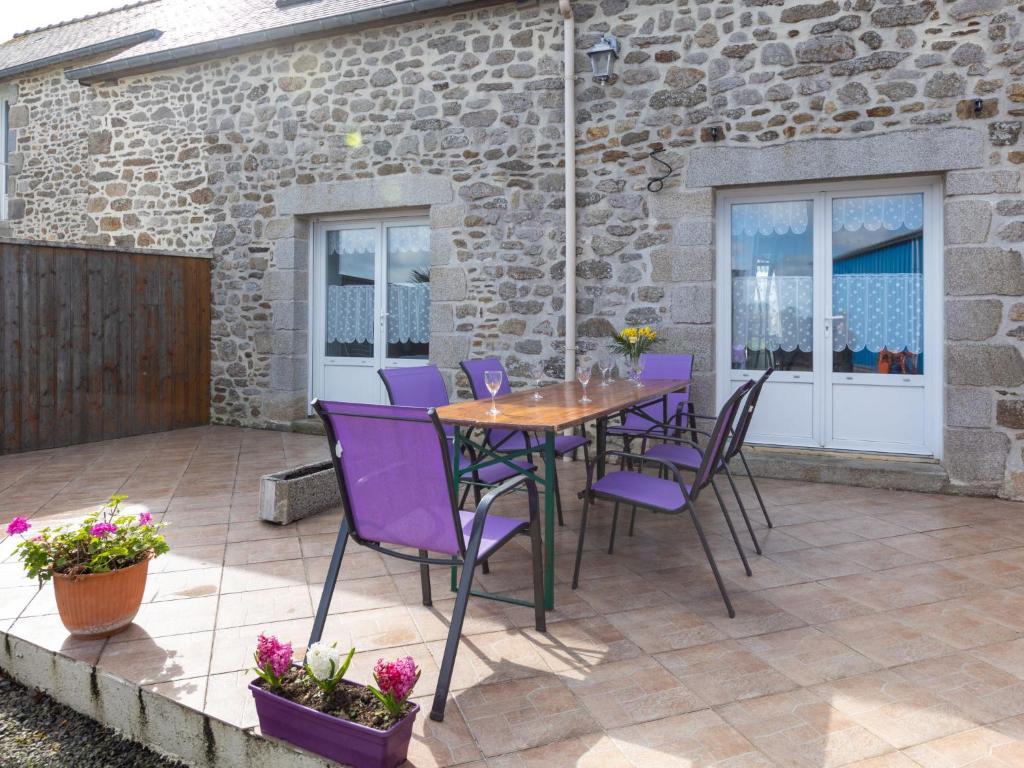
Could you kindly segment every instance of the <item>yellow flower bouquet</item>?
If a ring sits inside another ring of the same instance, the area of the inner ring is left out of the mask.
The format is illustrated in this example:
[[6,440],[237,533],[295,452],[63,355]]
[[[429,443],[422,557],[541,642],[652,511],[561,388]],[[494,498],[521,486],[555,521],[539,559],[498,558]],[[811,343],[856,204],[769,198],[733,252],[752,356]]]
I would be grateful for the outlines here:
[[627,327],[612,335],[612,348],[632,362],[637,361],[641,355],[658,342],[658,335],[650,326],[641,327]]

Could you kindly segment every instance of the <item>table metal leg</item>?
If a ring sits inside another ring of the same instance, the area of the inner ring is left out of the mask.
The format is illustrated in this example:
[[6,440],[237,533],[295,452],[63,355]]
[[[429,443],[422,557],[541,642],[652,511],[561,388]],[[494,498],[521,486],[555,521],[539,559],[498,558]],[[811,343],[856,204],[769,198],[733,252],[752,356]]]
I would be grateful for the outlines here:
[[[460,427],[455,425],[453,435],[453,448],[454,452],[453,461],[454,488],[457,495],[461,478],[460,475],[460,464],[462,445],[462,432]],[[456,592],[458,588],[458,577],[457,568],[454,564],[450,570],[450,587],[452,592]]]
[[544,485],[545,489],[544,508],[544,524],[545,528],[544,537],[545,556],[544,569],[544,590],[546,610],[554,610],[555,510],[555,495],[557,491],[557,484],[555,480],[556,466],[555,443],[555,432],[546,430],[544,445]]
[[597,479],[603,478],[605,474],[605,457],[607,433],[607,417],[597,419],[596,432],[597,470]]

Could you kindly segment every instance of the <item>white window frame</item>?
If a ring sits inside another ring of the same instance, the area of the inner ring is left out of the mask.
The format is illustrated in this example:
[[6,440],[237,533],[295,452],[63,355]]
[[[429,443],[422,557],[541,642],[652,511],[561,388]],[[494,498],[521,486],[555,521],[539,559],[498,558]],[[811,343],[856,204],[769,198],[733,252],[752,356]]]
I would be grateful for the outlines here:
[[[431,226],[429,211],[420,208],[369,212],[328,214],[312,217],[308,223],[309,258],[308,263],[308,301],[309,307],[307,349],[307,416],[313,416],[312,401],[315,396],[317,369],[322,357],[319,353],[322,346],[319,330],[325,306],[325,299],[318,277],[325,260],[323,234],[328,229],[345,229],[378,228],[381,252],[377,258],[385,260],[386,271],[385,232],[387,227],[409,225]],[[384,280],[377,280],[377,306],[382,307],[386,301],[386,275]],[[373,363],[372,359],[351,358],[365,364]],[[423,365],[424,361],[416,360],[408,365]]]
[[[945,283],[942,196],[942,179],[932,176],[883,177],[852,181],[765,185],[720,191],[716,201],[716,367],[716,400],[720,408],[731,392],[731,340],[732,336],[730,206],[736,203],[751,203],[798,199],[814,199],[814,248],[827,253],[831,251],[831,228],[826,204],[835,197],[856,194],[898,194],[919,192],[924,194],[925,212],[925,312],[926,333],[924,350],[927,356],[926,409],[928,454],[940,461],[943,457],[943,434],[945,422],[944,393]],[[811,444],[795,443],[791,445],[815,449],[830,442],[831,436],[825,431],[828,420],[824,392],[830,372],[820,365],[815,369],[814,410],[815,437]],[[820,271],[815,269],[815,307],[826,307],[828,288]],[[819,322],[814,322],[815,350],[823,349],[824,332]],[[772,377],[782,380],[794,374],[779,371]],[[830,447],[825,450],[858,450],[854,448]]]

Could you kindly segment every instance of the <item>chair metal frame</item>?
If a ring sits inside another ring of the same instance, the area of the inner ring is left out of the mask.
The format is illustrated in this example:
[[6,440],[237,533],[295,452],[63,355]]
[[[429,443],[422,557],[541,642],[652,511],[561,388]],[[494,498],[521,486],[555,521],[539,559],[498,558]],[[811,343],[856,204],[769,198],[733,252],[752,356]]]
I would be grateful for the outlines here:
[[[344,411],[330,408],[349,404],[314,400],[312,406],[324,423],[332,461],[341,496],[344,517],[338,533],[308,644],[319,641],[323,632],[341,567],[348,539],[382,554],[419,564],[423,605],[432,606],[429,566],[463,567],[430,715],[431,720],[442,721],[470,594],[485,597],[489,595],[472,591],[472,582],[487,518],[494,501],[525,484],[528,498],[529,520],[498,541],[491,551],[496,551],[526,528],[531,538],[535,624],[537,631],[546,632],[543,583],[543,562],[538,494],[536,484],[526,476],[515,477],[494,488],[483,497],[476,509],[469,540],[465,540],[448,450],[448,439],[434,409],[407,409],[421,416],[425,410],[437,433],[452,516],[459,553],[448,558],[431,557],[423,548],[416,555],[396,550],[359,536],[340,455],[342,451],[330,416],[345,415]],[[422,422],[422,418],[406,418],[399,413],[389,414],[352,413],[359,418]],[[392,406],[395,411],[402,411],[402,407]]]
[[733,393],[720,410],[718,420],[713,430],[710,444],[711,450],[706,451],[693,483],[688,490],[679,468],[670,461],[622,451],[607,451],[605,455],[635,462],[641,476],[645,463],[659,466],[661,472],[670,476],[679,486],[684,504],[674,509],[669,509],[641,503],[636,500],[593,489],[592,469],[588,466],[587,479],[572,584],[573,589],[578,587],[582,556],[590,505],[595,498],[603,498],[614,502],[616,514],[619,503],[623,502],[648,509],[655,513],[672,514],[688,513],[693,524],[730,618],[735,617],[735,612],[700,522],[694,505],[704,487],[710,485],[714,491],[748,576],[751,572],[730,517],[714,482],[714,462],[720,461],[725,450],[726,436],[720,433],[731,429],[739,410],[739,401],[753,386],[753,382],[747,382]]

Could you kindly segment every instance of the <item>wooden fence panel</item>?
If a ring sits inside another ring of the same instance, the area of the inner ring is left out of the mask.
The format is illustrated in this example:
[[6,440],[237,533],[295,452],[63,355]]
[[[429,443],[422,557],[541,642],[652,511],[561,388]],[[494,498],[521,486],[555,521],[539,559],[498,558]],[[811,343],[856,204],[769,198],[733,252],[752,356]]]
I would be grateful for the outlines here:
[[207,259],[158,254],[130,253],[108,249],[0,240],[0,454],[47,448],[205,424],[210,418],[210,263]]

